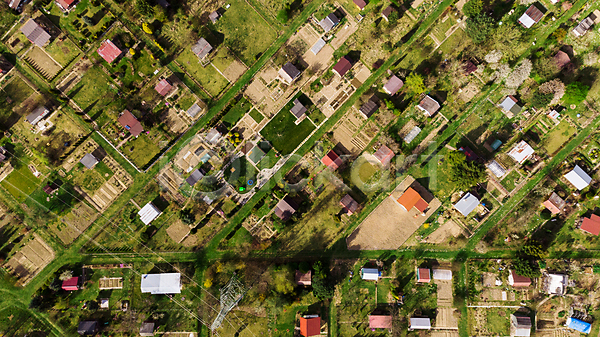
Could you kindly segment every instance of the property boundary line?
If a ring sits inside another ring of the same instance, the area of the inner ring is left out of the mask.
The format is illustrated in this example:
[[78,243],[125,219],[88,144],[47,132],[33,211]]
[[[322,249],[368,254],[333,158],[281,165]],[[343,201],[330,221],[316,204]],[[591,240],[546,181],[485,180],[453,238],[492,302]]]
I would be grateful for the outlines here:
[[101,136],[106,142],[110,144],[110,146],[126,160],[129,164],[135,168],[138,173],[145,173],[142,171],[140,171],[138,167],[134,164],[120,151],[103,135],[98,131],[96,130],[95,132]]

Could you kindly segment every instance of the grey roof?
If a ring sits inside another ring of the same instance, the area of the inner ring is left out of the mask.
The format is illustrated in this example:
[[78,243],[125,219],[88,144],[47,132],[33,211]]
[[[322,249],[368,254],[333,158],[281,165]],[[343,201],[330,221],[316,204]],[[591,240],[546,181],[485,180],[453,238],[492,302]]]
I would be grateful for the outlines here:
[[214,128],[207,133],[205,140],[206,138],[206,141],[214,145],[216,144],[221,137],[221,133],[217,130]]
[[221,15],[216,11],[213,12],[209,14],[209,18],[212,22],[213,24],[217,22],[217,21],[220,17]]
[[21,30],[26,37],[33,43],[40,47],[42,47],[50,40],[51,36],[40,26],[32,19],[29,19],[21,28]]
[[328,32],[340,22],[336,15],[333,13],[331,13],[318,23],[321,28],[326,32]]
[[416,126],[412,128],[412,130],[402,139],[407,143],[409,143],[416,138],[421,131],[422,131],[420,127]]
[[471,212],[475,210],[475,209],[479,203],[479,199],[470,193],[468,192],[463,195],[463,196],[454,206],[464,217],[468,216]]
[[165,0],[157,0],[156,2],[160,5],[165,8],[168,8],[170,6],[169,2],[168,2]]
[[192,52],[197,55],[200,59],[202,59],[208,55],[212,50],[212,46],[210,45],[208,41],[203,38],[200,38],[197,43],[192,46]]
[[573,32],[576,36],[580,36],[583,35],[593,26],[594,22],[592,18],[588,17],[587,17],[581,21],[573,30]]
[[417,107],[424,111],[430,116],[431,116],[440,109],[440,104],[435,100],[428,95],[426,95],[421,101]]
[[140,331],[140,336],[153,336],[154,334],[154,329],[155,323],[153,322],[144,322],[141,324]]
[[193,118],[194,117],[200,112],[202,111],[202,108],[196,103],[194,103],[187,111],[186,113],[191,117]]
[[13,65],[2,55],[0,55],[0,74],[4,74],[11,70],[13,67]]
[[530,336],[531,326],[532,326],[530,317],[517,315],[511,315],[511,323],[515,329],[514,337],[515,336]]
[[92,154],[91,153],[87,153],[80,161],[80,163],[84,165],[86,168],[91,169],[98,163],[98,159]]
[[300,76],[301,73],[292,63],[288,62],[287,63],[283,65],[281,69],[278,72],[279,76],[283,78],[285,82],[289,84],[293,81]]
[[517,104],[517,100],[512,96],[508,95],[500,104],[500,107],[505,110],[508,111],[512,112],[513,114],[517,114],[521,111],[522,107]]
[[312,50],[313,54],[317,55],[322,48],[326,45],[326,42],[321,38],[319,38],[315,44],[311,47],[311,52]]
[[203,178],[204,176],[197,168],[195,171],[191,173],[191,174],[186,180],[186,181],[190,186],[194,186],[197,182]]
[[495,176],[499,178],[503,177],[506,173],[506,169],[500,165],[497,161],[493,160],[487,165],[487,167]]
[[395,95],[402,87],[404,83],[401,79],[394,75],[393,74],[385,85],[384,85],[383,89],[390,95]]
[[98,322],[96,321],[83,321],[79,323],[77,331],[80,335],[94,335],[98,328]]
[[378,103],[379,99],[377,96],[373,95],[365,104],[363,104],[359,110],[365,117],[369,118],[372,114],[376,112],[379,107]]
[[294,105],[291,109],[290,111],[296,118],[300,118],[304,116],[307,110],[305,106],[297,99],[294,100]]
[[298,208],[298,206],[291,197],[287,196],[284,197],[284,198],[280,200],[276,206],[274,213],[282,220],[287,220],[291,215],[295,213]]
[[33,125],[37,123],[46,116],[49,112],[47,108],[43,106],[39,106],[30,114],[26,117],[27,121],[31,124]]
[[253,163],[258,164],[263,157],[265,156],[265,152],[257,145],[255,145],[247,154],[247,156]]

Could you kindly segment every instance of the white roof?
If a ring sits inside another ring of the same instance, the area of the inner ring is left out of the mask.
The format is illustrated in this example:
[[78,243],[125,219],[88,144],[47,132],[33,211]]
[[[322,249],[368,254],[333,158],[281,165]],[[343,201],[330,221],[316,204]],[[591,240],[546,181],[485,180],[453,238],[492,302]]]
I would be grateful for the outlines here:
[[576,165],[574,169],[563,176],[569,181],[569,182],[579,190],[581,190],[588,186],[591,183],[592,179],[582,168]]
[[521,24],[527,28],[530,28],[535,22],[529,15],[525,14],[523,14],[518,20]]
[[411,129],[411,130],[403,139],[406,143],[410,143],[411,141],[415,139],[422,130],[417,126],[416,126]]
[[410,318],[410,329],[431,329],[431,325],[430,320],[429,318]]
[[149,201],[138,213],[142,222],[146,225],[147,225],[155,219],[161,214],[161,211],[157,208],[150,202]]
[[364,280],[372,280],[377,281],[379,277],[379,270],[375,268],[362,268],[361,271],[361,278]]
[[499,163],[494,160],[487,165],[487,167],[495,176],[499,178],[503,177],[506,173],[506,169],[499,164]]
[[141,293],[162,294],[173,294],[181,292],[181,273],[164,273],[162,274],[143,274],[141,280]]
[[567,279],[566,275],[558,274],[549,274],[546,279],[547,285],[547,289],[546,289],[548,294],[555,294],[562,295],[564,292],[564,286],[566,285]]
[[320,39],[312,46],[311,50],[314,55],[317,55],[322,48],[326,45],[326,43],[322,38],[318,38]]
[[452,280],[452,272],[451,270],[441,269],[433,269],[433,279],[436,280]]
[[531,157],[534,153],[534,149],[526,142],[522,140],[521,142],[520,142],[508,152],[508,155],[520,164],[521,164]]
[[470,193],[468,192],[463,195],[463,196],[454,206],[464,217],[468,216],[471,212],[475,210],[475,209],[479,203],[479,199]]

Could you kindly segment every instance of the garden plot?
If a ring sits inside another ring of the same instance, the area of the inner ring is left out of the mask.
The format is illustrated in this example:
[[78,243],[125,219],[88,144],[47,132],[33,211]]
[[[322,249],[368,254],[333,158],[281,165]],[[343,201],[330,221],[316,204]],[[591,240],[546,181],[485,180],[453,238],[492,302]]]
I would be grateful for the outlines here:
[[161,118],[162,120],[169,129],[171,133],[176,134],[180,134],[188,128],[188,124],[179,114],[177,109],[173,108],[168,108],[165,112]]
[[42,49],[34,45],[22,58],[28,63],[39,73],[47,80],[51,81],[62,69],[61,65],[53,59]]
[[177,221],[167,228],[166,231],[170,238],[175,242],[179,244],[180,243],[187,237],[190,232],[191,228],[180,220],[177,220]]
[[453,221],[448,219],[436,230],[423,240],[427,243],[437,244],[441,244],[447,242],[451,238],[455,238],[461,235],[467,236],[462,227]]
[[11,258],[8,261],[4,266],[8,270],[16,276],[19,280],[19,285],[25,285],[46,266],[54,259],[55,254],[51,247],[46,244],[37,234],[33,234],[33,237],[29,237],[27,243]]
[[247,67],[234,56],[227,47],[223,46],[219,50],[215,56],[211,60],[212,65],[221,72],[224,77],[230,82],[232,83],[236,82],[239,77],[247,70]]
[[348,113],[338,122],[334,128],[333,135],[334,142],[342,145],[349,153],[358,154],[367,146],[377,133],[379,129],[374,123],[370,121],[365,125],[365,120],[356,109],[352,108],[350,113]]
[[514,309],[504,308],[468,308],[470,333],[471,336],[510,336],[510,316],[514,311]]
[[58,237],[65,246],[69,245],[85,231],[100,215],[97,211],[83,202],[81,202],[74,206],[67,215],[61,218],[62,223],[57,223],[50,226],[50,230]]
[[56,62],[62,67],[64,68],[80,54],[80,50],[65,34],[61,34],[61,35],[52,41],[48,46],[44,48],[45,52]]
[[115,98],[117,94],[118,90],[106,73],[98,66],[91,68],[84,74],[76,85],[72,86],[67,95],[77,103],[77,105],[101,125],[103,125],[102,121],[106,122],[106,118],[98,119],[109,110],[110,105],[115,102]]
[[347,22],[345,23],[343,27],[337,27],[334,39],[330,43],[332,48],[336,50],[342,46],[348,39],[358,28],[358,23],[352,16],[346,15]]
[[202,66],[197,56],[192,52],[190,48],[185,48],[179,55],[175,61],[179,65],[207,91],[211,96],[216,97],[229,85],[228,79],[221,74],[217,68],[210,64],[205,66]]
[[[409,176],[398,185],[394,191],[377,206],[346,240],[349,250],[365,250],[396,249],[402,245],[437,209],[442,203],[417,183],[413,177]],[[404,192],[410,186],[418,190],[421,195],[429,202],[429,208],[425,216],[415,216],[421,213],[414,208],[407,212],[397,201],[397,200]]]

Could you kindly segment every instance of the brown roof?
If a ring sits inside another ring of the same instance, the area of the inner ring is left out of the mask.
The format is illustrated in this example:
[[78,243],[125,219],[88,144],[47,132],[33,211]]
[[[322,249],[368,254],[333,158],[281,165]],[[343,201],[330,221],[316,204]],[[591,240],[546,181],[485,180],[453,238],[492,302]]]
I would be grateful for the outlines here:
[[331,150],[322,158],[321,162],[327,166],[335,170],[340,167],[343,163],[342,159],[332,150]]
[[123,127],[130,132],[133,136],[137,136],[142,132],[144,131],[142,126],[138,120],[127,110],[124,110],[120,117],[119,116],[118,121],[121,125]]
[[409,187],[397,201],[401,205],[408,211],[414,207],[421,212],[424,212],[428,205],[428,204],[421,196],[416,190],[411,187]]
[[300,270],[296,270],[295,274],[295,278],[296,284],[306,286],[310,286],[312,281],[312,273],[310,270],[306,273],[302,273]]
[[599,235],[600,233],[600,217],[594,214],[592,214],[590,218],[584,218],[581,226],[580,229],[588,233],[595,235]]
[[382,145],[374,154],[375,158],[384,166],[387,166],[390,162],[391,160],[394,156],[394,152],[385,145]]
[[531,18],[532,20],[536,22],[536,23],[540,21],[544,14],[534,5],[532,5],[526,10],[525,14]]
[[566,202],[559,196],[554,192],[553,192],[549,199],[544,202],[543,204],[547,209],[551,211],[552,214],[557,214],[561,213],[562,209],[564,209],[566,205]]
[[172,88],[172,86],[167,79],[163,79],[157,83],[155,87],[155,90],[162,96],[166,96]]
[[348,194],[347,194],[341,199],[340,203],[345,211],[350,215],[354,213],[358,208],[358,203]]
[[0,74],[5,74],[13,68],[13,66],[4,56],[0,55]]
[[424,111],[430,116],[434,114],[438,111],[440,107],[439,103],[432,98],[428,95],[426,95],[421,101],[418,106],[420,108]]
[[392,328],[392,316],[388,315],[370,315],[369,318],[369,328],[375,329],[379,328],[382,329],[388,329]]
[[342,77],[352,68],[352,60],[347,56],[343,56],[337,63],[333,68],[333,71]]
[[468,60],[467,61],[463,63],[463,69],[466,75],[468,75],[476,71],[477,69],[477,67],[472,61]]
[[308,318],[301,317],[300,320],[300,334],[303,336],[307,337],[320,335],[320,328],[321,326],[320,317],[316,317]]
[[121,55],[122,51],[110,40],[104,40],[97,51],[98,53],[107,63],[111,63],[117,58]]
[[387,93],[391,95],[395,95],[402,87],[404,83],[401,79],[394,75],[392,75],[388,81],[384,86],[383,88]]
[[282,220],[286,220],[290,218],[292,214],[294,214],[298,208],[298,206],[291,197],[287,196],[284,197],[284,198],[279,201],[275,208],[274,212],[276,215],[278,217]]
[[387,7],[381,13],[383,17],[387,19],[390,15],[393,12],[397,10],[392,6],[391,5]]
[[427,283],[431,281],[430,274],[430,270],[427,268],[418,268],[417,271],[417,282],[423,282]]
[[513,287],[529,287],[531,284],[531,280],[529,277],[521,276],[516,274],[516,271],[512,270],[511,269],[511,273],[514,283],[513,282]]
[[360,8],[361,10],[364,9],[364,8],[367,4],[367,2],[363,0],[353,0],[354,4]]
[[562,51],[558,51],[556,55],[554,56],[554,60],[557,66],[561,68],[565,66],[569,63],[570,63],[570,58],[567,53],[566,53]]

